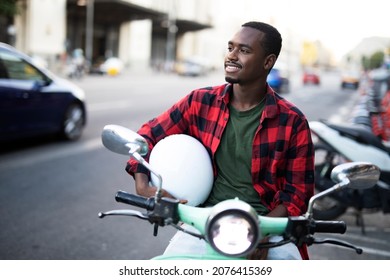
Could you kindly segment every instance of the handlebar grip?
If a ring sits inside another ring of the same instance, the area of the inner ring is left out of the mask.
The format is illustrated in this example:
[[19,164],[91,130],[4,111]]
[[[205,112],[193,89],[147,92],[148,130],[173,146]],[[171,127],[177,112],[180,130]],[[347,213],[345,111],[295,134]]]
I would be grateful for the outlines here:
[[118,191],[116,194],[115,199],[118,203],[119,202],[135,206],[149,210],[153,210],[155,205],[154,200],[154,198],[146,198],[138,195],[126,193],[128,192]]
[[314,232],[333,233],[338,233],[342,234],[346,232],[347,227],[345,222],[343,221],[315,221],[315,223]]

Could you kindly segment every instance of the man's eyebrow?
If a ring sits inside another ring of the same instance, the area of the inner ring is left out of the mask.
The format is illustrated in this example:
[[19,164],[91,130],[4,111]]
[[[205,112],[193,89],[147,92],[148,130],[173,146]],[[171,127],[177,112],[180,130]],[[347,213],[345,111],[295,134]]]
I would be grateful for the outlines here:
[[[244,47],[249,49],[253,49],[252,48],[250,45],[246,44],[237,44],[241,47]],[[233,41],[228,41],[228,45],[232,45],[235,44]]]

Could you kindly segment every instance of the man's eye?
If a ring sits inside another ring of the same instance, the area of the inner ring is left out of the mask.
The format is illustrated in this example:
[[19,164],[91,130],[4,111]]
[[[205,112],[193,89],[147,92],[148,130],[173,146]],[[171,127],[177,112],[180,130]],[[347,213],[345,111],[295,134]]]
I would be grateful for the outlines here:
[[240,49],[240,52],[246,54],[251,52],[247,49]]

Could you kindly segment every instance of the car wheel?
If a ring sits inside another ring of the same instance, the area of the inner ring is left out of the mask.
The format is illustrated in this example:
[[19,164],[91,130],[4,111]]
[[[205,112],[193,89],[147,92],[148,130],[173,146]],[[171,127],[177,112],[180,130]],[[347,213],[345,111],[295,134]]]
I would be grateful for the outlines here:
[[[334,183],[330,176],[333,168],[339,164],[345,162],[343,158],[336,152],[326,146],[319,144],[314,145],[315,153],[315,193],[321,192],[333,187]],[[313,208],[313,218],[321,220],[332,220],[336,219],[344,213],[347,209],[347,205],[344,205],[342,201],[338,199],[337,195],[331,195],[320,198],[316,201]]]
[[82,134],[85,122],[85,116],[84,111],[81,105],[76,103],[70,105],[66,111],[63,121],[62,129],[61,134],[62,137],[67,140],[77,140]]

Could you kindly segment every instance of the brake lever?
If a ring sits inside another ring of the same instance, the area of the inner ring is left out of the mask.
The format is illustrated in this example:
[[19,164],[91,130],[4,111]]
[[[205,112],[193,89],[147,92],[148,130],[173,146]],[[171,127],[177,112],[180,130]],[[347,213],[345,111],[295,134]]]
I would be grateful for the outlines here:
[[355,250],[357,254],[362,254],[363,251],[364,250],[355,246],[350,243],[344,241],[333,239],[326,238],[322,239],[314,238],[313,241],[314,244],[325,244],[325,243],[337,245],[344,247],[350,248]]
[[105,212],[101,212],[98,214],[99,218],[103,218],[107,216],[125,216],[136,217],[144,220],[148,220],[149,219],[148,215],[147,215],[135,210],[125,209],[127,210],[113,210]]
[[267,242],[259,243],[257,246],[257,248],[273,248],[281,246],[292,242],[292,240],[288,239],[282,239],[282,240],[275,242]]

